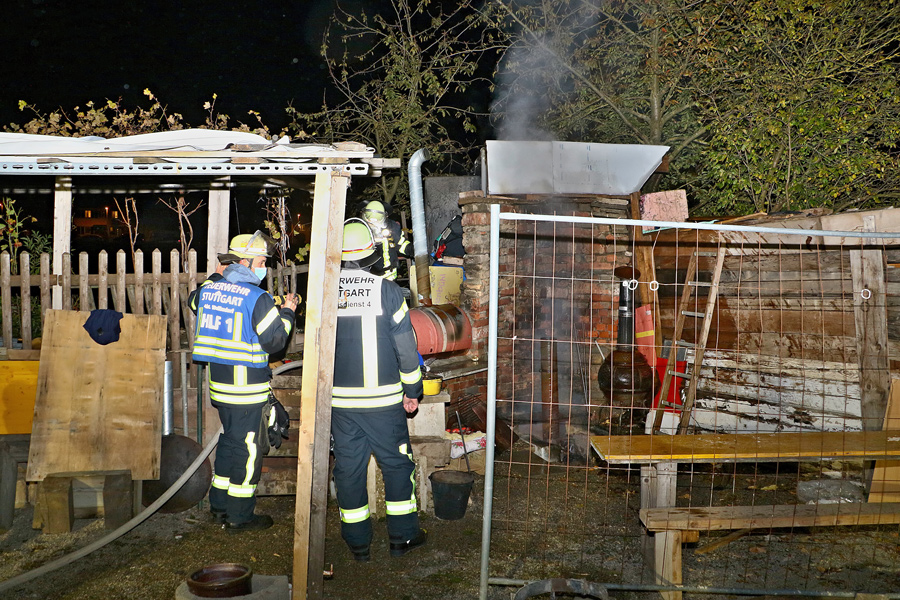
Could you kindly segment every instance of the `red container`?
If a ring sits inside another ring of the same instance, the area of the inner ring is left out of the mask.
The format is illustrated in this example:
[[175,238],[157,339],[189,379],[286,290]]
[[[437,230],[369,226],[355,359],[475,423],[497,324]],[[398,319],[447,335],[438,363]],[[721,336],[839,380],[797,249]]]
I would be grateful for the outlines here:
[[[667,396],[667,402],[675,404],[679,406],[682,404],[680,392],[684,381],[682,377],[673,376]],[[661,383],[668,367],[668,359],[660,357],[656,359],[656,363],[655,367],[659,375],[660,387],[657,391],[652,406],[654,409],[658,406],[661,390]],[[686,373],[687,361],[676,361],[675,371],[681,373]],[[681,412],[675,409],[668,407],[664,409],[667,412]]]

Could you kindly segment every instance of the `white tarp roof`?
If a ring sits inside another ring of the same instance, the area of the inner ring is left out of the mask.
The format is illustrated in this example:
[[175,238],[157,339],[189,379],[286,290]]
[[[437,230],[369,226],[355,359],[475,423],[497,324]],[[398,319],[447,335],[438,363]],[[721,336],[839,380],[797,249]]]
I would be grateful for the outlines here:
[[276,141],[248,132],[196,129],[181,130],[135,135],[109,139],[95,136],[83,137],[71,137],[10,133],[0,133],[0,158],[6,161],[32,162],[36,158],[55,158],[78,157],[78,162],[107,162],[132,156],[157,156],[162,159],[201,158],[206,154],[208,158],[225,162],[237,156],[251,156],[274,161],[301,161],[329,156],[338,156],[346,158],[368,158],[374,155],[373,149],[357,143],[331,145],[311,144],[290,144],[287,136]]

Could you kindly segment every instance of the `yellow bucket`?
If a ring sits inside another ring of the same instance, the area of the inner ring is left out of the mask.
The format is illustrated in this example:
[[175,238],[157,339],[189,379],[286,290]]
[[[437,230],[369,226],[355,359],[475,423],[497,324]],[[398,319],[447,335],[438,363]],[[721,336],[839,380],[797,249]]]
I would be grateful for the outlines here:
[[439,378],[424,378],[423,381],[423,388],[424,394],[429,396],[436,395],[440,393],[442,380]]

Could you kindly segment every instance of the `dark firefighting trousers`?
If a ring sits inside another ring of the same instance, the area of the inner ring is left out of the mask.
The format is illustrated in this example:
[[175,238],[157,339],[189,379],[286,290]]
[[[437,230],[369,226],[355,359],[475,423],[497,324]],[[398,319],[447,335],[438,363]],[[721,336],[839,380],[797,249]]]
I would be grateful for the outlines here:
[[351,548],[368,546],[373,538],[367,491],[367,468],[372,452],[381,470],[384,482],[388,532],[391,542],[402,542],[413,538],[419,530],[415,491],[415,469],[409,439],[406,413],[401,404],[379,409],[352,410],[332,408],[332,432],[335,461],[333,473],[341,515],[341,536]]
[[260,428],[265,402],[247,405],[212,402],[213,406],[217,409],[223,428],[216,451],[213,480],[209,495],[210,509],[214,512],[225,512],[227,521],[234,524],[244,523],[252,519],[256,503],[255,492],[260,477],[262,459],[268,445],[268,439],[260,437]]

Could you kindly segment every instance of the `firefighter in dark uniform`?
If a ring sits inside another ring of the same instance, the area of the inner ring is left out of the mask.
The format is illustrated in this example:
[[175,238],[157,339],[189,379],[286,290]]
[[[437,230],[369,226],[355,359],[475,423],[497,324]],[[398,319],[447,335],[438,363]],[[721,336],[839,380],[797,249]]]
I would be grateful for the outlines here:
[[382,202],[374,200],[367,203],[362,212],[363,218],[368,224],[372,231],[379,260],[371,267],[371,272],[392,281],[396,279],[399,257],[413,258],[412,245],[399,223],[389,218],[387,209]]
[[414,465],[405,413],[414,413],[423,392],[416,340],[402,292],[397,284],[372,274],[369,269],[380,257],[376,252],[373,236],[367,224],[358,219],[349,219],[344,227],[337,316],[332,421],[335,463],[333,472],[341,518],[341,534],[357,561],[369,561],[372,530],[366,484],[368,463],[373,452],[383,474],[387,520],[391,556],[399,557],[426,543],[427,533],[418,526]]
[[271,371],[268,365],[269,354],[282,351],[290,340],[297,300],[295,294],[289,294],[280,310],[276,307],[272,296],[258,286],[266,277],[265,261],[270,254],[270,244],[262,232],[235,236],[228,251],[240,260],[226,267],[220,280],[205,284],[199,289],[193,360],[208,363],[208,381],[212,405],[217,409],[224,429],[218,443],[212,485],[209,495],[210,508],[214,519],[225,524],[231,532],[266,529],[274,523],[271,517],[254,513],[256,487],[259,480],[261,463],[269,443],[263,418],[269,400]]

